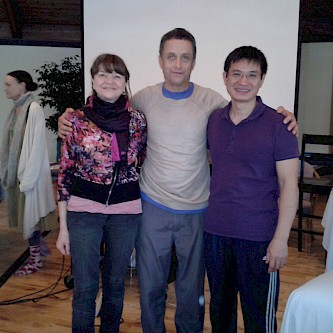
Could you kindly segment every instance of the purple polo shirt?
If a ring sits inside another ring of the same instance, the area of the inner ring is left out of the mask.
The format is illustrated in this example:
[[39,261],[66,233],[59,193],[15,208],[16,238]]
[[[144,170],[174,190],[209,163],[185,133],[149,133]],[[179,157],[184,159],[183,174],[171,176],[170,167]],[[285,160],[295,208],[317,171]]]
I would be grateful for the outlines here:
[[231,102],[225,108],[214,111],[210,117],[208,124],[208,146],[211,152],[213,168],[210,189],[210,194],[208,210],[204,224],[204,230],[209,233],[222,236],[255,241],[271,241],[277,225],[278,215],[278,204],[279,188],[275,162],[299,157],[297,138],[287,130],[287,126],[283,124],[283,116],[279,114],[273,109],[263,104],[261,98],[257,96],[257,105],[249,117],[237,125],[233,124],[229,117]]

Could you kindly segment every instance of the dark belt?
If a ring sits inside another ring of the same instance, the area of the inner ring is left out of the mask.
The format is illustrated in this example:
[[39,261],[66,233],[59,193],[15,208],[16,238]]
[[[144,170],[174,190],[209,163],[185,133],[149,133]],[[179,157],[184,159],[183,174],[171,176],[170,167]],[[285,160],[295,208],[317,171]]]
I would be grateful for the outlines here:
[[[113,204],[135,200],[140,198],[140,193],[139,184],[138,180],[123,184],[115,183],[112,188],[112,184],[108,185],[95,183],[90,181],[85,180],[79,177],[74,176],[71,187],[70,195],[73,195],[108,205]],[[112,192],[109,198],[109,192],[112,189]]]

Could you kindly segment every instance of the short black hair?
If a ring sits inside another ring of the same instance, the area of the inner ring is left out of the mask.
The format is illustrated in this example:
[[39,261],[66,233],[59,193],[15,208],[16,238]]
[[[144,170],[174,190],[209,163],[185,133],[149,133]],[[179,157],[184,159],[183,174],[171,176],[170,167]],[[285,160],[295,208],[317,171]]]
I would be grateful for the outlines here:
[[245,59],[249,61],[249,62],[253,62],[259,64],[261,71],[261,77],[267,73],[268,64],[265,56],[260,50],[255,47],[251,46],[241,46],[232,51],[227,57],[224,64],[224,72],[228,74],[231,64],[238,62],[241,60]]
[[194,60],[196,57],[196,42],[194,36],[188,31],[183,28],[176,28],[172,30],[163,35],[161,39],[159,51],[160,56],[162,56],[163,51],[164,47],[166,41],[173,39],[183,40],[187,40],[191,42],[192,44]]

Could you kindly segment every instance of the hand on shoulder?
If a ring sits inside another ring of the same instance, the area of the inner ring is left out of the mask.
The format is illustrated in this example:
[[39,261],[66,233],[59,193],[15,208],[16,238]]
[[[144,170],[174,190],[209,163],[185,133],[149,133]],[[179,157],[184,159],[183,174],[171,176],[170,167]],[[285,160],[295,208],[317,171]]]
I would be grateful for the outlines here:
[[282,114],[285,117],[283,121],[284,124],[288,124],[288,131],[292,131],[292,133],[296,136],[298,136],[299,132],[297,121],[294,114],[291,112],[287,110],[282,106],[280,106],[277,108],[277,112]]
[[72,133],[72,126],[71,122],[66,119],[68,114],[69,113],[73,113],[74,111],[75,110],[71,108],[67,108],[63,114],[59,117],[58,122],[58,136],[62,139],[64,139],[71,131]]

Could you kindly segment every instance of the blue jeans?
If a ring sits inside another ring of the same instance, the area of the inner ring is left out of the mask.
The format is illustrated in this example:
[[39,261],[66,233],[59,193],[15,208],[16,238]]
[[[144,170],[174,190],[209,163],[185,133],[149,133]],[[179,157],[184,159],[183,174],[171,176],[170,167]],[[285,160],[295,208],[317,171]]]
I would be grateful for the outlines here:
[[95,301],[99,288],[101,244],[103,240],[104,246],[104,263],[102,271],[102,286],[103,294],[101,312],[101,323],[100,332],[111,332],[115,333],[119,332],[119,326],[123,308],[123,303],[125,287],[125,279],[130,257],[133,250],[139,224],[141,220],[141,215],[110,215],[72,212],[68,212],[67,216],[70,241],[70,246],[72,258],[72,271],[74,279],[72,326],[72,333],[94,333],[95,310],[96,306]]
[[173,244],[174,244],[178,261],[175,286],[177,301],[177,306],[175,316],[175,324],[177,333],[199,333],[203,331],[204,315],[204,272],[203,249],[203,233],[202,226],[204,213],[192,214],[174,214],[155,207],[143,201],[143,216],[136,249],[137,266],[140,290],[141,320],[144,333],[166,333],[164,321],[165,309],[165,296],[172,255]]

